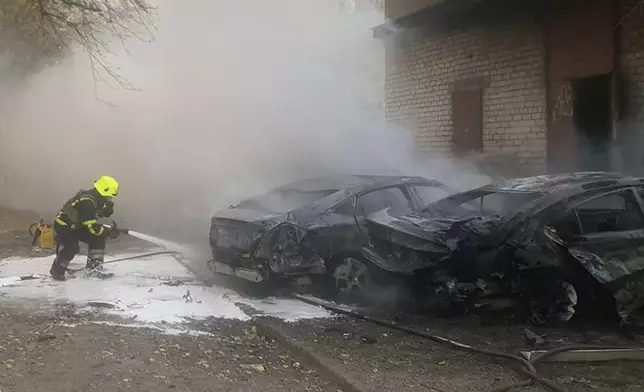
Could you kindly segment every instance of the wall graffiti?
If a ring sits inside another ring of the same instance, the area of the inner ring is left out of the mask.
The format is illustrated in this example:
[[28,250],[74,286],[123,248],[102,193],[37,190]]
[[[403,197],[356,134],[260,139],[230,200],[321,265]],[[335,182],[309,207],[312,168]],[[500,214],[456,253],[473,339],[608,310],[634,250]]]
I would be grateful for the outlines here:
[[570,82],[566,82],[561,85],[558,90],[553,101],[552,106],[552,122],[555,123],[559,121],[564,118],[573,116],[573,109],[572,88]]

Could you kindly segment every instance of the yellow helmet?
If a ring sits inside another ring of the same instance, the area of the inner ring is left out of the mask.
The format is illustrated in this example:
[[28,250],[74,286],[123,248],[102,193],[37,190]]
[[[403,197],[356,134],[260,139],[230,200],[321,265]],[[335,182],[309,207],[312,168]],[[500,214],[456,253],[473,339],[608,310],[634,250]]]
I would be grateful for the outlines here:
[[119,185],[117,181],[113,178],[109,176],[102,176],[94,183],[94,187],[98,192],[99,194],[105,197],[117,197],[119,189]]

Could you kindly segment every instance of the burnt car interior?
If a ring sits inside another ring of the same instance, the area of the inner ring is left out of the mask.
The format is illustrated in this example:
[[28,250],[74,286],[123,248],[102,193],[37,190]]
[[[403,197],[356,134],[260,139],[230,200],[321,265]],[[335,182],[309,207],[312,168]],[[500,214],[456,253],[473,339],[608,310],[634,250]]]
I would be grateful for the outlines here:
[[370,192],[359,196],[356,214],[360,216],[368,216],[376,212],[386,208],[390,208],[393,214],[405,214],[412,211],[413,206],[411,201],[400,187],[393,187],[391,188],[385,188]]
[[632,189],[626,189],[618,192],[598,196],[584,202],[568,213],[564,218],[557,221],[554,226],[558,233],[563,237],[571,238],[575,236],[598,233],[638,230],[644,228],[644,217]]

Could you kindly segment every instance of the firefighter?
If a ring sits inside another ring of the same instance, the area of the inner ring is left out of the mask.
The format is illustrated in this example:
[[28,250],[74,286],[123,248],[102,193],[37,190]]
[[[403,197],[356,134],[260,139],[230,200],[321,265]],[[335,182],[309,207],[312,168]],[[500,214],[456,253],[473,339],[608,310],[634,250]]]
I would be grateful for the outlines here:
[[107,176],[102,176],[94,184],[92,189],[80,191],[65,203],[57,215],[55,222],[56,242],[56,257],[50,269],[51,276],[57,280],[65,280],[65,273],[70,262],[79,252],[79,240],[88,245],[88,255],[86,265],[86,269],[93,271],[101,269],[104,258],[106,239],[118,237],[119,232],[115,225],[111,227],[97,223],[97,219],[110,217],[114,211],[113,199],[118,195],[119,185],[114,178]]

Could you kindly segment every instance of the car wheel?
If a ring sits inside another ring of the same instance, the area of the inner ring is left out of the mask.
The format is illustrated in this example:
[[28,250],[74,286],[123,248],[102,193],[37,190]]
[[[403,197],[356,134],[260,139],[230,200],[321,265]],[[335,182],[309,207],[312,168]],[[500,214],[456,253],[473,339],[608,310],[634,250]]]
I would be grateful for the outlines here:
[[554,324],[559,324],[566,323],[572,319],[575,314],[579,299],[578,293],[574,285],[564,279],[553,277],[551,280],[543,281],[542,287],[533,287],[528,297],[528,309],[530,316],[530,322],[535,325]]
[[368,297],[367,295],[374,285],[374,273],[368,262],[358,257],[350,256],[344,258],[333,266],[331,273],[331,281],[333,285],[334,293],[339,299],[349,301],[357,301],[362,302]]

